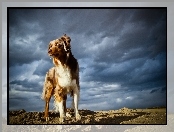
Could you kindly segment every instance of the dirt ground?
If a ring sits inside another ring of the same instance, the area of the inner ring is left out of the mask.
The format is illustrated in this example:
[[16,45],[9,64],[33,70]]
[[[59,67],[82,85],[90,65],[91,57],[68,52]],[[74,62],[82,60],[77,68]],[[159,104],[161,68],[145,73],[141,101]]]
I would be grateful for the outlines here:
[[[90,125],[95,124],[97,125],[108,124],[112,125],[117,124],[167,124],[166,112],[166,108],[162,108],[144,109],[129,109],[124,107],[124,108],[118,110],[100,111],[80,110],[79,111],[79,112],[81,116],[82,117],[80,121],[76,121],[74,115],[74,113],[72,109],[67,109],[68,113],[72,115],[72,117],[67,117],[64,123],[63,124],[69,125],[74,124],[81,125],[86,124]],[[43,117],[44,113],[42,112],[26,112],[26,111],[22,109],[22,110],[13,111],[9,111],[9,120],[8,124],[15,124],[13,125],[22,124],[31,124],[35,125],[46,124],[60,124],[59,119],[59,113],[53,112],[50,111],[49,114],[50,120],[46,122],[44,118]]]

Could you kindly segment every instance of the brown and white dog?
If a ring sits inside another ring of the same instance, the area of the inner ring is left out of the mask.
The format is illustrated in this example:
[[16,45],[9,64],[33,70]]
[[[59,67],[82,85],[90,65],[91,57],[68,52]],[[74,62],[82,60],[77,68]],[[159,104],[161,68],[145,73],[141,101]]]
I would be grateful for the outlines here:
[[60,122],[63,122],[65,118],[66,114],[66,104],[67,94],[70,94],[73,98],[73,102],[72,102],[74,109],[76,120],[80,120],[81,118],[78,111],[78,104],[80,91],[79,80],[79,66],[77,61],[72,54],[71,50],[70,41],[71,41],[70,37],[65,34],[60,38],[49,42],[48,52],[49,56],[53,57],[53,62],[55,66],[48,71],[46,75],[44,85],[42,97],[45,101],[46,102],[45,107],[45,115],[46,121],[50,119],[48,114],[49,108],[49,102],[52,95],[54,95],[54,101],[56,109],[59,110],[60,116]]

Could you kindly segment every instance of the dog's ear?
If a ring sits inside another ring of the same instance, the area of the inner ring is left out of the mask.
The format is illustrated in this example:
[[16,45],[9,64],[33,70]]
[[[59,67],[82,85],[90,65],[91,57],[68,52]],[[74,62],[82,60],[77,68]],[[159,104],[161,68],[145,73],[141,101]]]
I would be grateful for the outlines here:
[[65,34],[60,38],[64,41],[64,48],[66,52],[69,52],[71,49],[70,43],[71,41],[70,37]]
[[71,40],[71,38],[65,34],[64,35],[65,40],[66,38],[66,42],[70,44]]

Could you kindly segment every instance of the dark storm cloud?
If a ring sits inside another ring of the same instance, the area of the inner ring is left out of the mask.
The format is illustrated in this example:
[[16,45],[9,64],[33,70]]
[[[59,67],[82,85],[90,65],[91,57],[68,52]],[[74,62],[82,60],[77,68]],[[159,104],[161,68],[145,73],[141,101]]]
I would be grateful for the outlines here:
[[163,88],[159,88],[151,90],[150,94],[151,92],[151,94],[157,92],[161,92],[162,93],[166,92],[167,88],[165,87],[161,87]]
[[[36,10],[25,10],[25,9],[21,11],[21,10],[12,9],[12,11],[10,8],[9,21],[9,37],[10,35],[9,42],[9,51],[10,57],[9,62],[10,66],[16,65],[16,64],[20,65],[24,64],[28,64],[34,61],[48,58],[47,53],[47,49],[49,41],[46,39],[43,39],[43,38],[44,34],[45,36],[44,38],[47,38],[42,27],[42,26],[39,20],[40,16],[38,11]],[[43,16],[47,15],[45,14],[46,15],[41,15]]]
[[[157,11],[152,10],[148,10],[142,11],[143,13],[142,14],[146,13],[145,14],[148,16],[142,16],[142,19],[139,18],[139,11],[141,15],[141,10],[137,10],[136,12],[138,12],[138,16],[136,16],[137,13],[132,12],[132,16],[136,17],[137,18],[132,18],[132,21],[126,18],[125,17],[125,21],[124,28],[122,28],[122,32],[118,32],[120,33],[119,39],[109,38],[113,42],[107,41],[107,42],[105,47],[100,47],[100,52],[97,53],[99,54],[94,57],[96,57],[96,61],[121,62],[126,60],[139,58],[148,57],[155,57],[161,52],[165,52],[166,50],[166,15],[164,10],[155,10]],[[155,18],[155,22],[153,22],[154,17]],[[113,24],[112,27],[114,26]],[[124,30],[125,27],[125,32]]]
[[47,71],[52,67],[54,66],[52,63],[52,58],[51,61],[44,61],[42,62],[38,65],[33,73],[35,75],[41,76],[45,76]]
[[16,80],[9,83],[12,84],[20,85],[25,88],[25,92],[26,91],[30,88],[32,88],[28,91],[31,91],[31,89],[35,91],[39,88],[41,87],[35,79],[35,81],[31,81],[26,79],[24,80]]
[[[71,37],[71,41],[72,53],[78,60],[80,67],[80,77],[81,93],[80,108],[99,109],[104,109],[117,108],[126,106],[135,107],[145,107],[157,104],[165,105],[166,79],[166,44],[166,9],[17,9],[10,9],[9,20],[9,63],[10,92],[13,99],[19,99],[15,100],[15,104],[19,103],[22,98],[26,98],[17,93],[26,91],[29,96],[39,100],[43,85],[45,75],[49,68],[53,66],[52,60],[50,60],[47,53],[48,43],[52,40],[63,35],[64,32]],[[154,97],[157,97],[153,102],[147,102]],[[101,107],[95,107],[99,103]],[[30,94],[36,92],[35,95]],[[40,106],[39,109],[44,106]],[[146,104],[143,103],[145,100]]]
[[166,15],[167,12],[163,9],[157,9],[159,10],[153,9],[140,9],[138,10],[134,10],[134,15],[132,15],[132,17],[130,21],[130,22],[134,22],[138,23],[136,22],[144,23],[144,24],[147,28],[151,28],[158,23],[159,23],[159,19],[160,20],[166,21],[167,16]]
[[[47,50],[41,50],[40,46],[41,47],[46,47],[46,45],[41,39],[40,41],[40,36],[43,34],[37,29],[39,28],[37,24],[28,23],[28,27],[26,23],[25,23],[26,24],[23,28],[21,25],[21,28],[16,27],[12,30],[15,30],[14,34],[13,31],[9,31],[10,36],[9,41],[9,56],[10,54],[9,63],[10,67],[16,65],[16,64],[20,65],[24,64],[28,64],[32,62],[37,60],[44,59],[46,58],[46,54],[45,54]],[[20,29],[25,30],[24,33]],[[32,31],[31,33],[29,32]],[[10,28],[11,30],[11,27]]]
[[[22,96],[22,93],[18,94],[18,96],[17,96],[12,92],[11,91],[10,96],[9,105],[11,109],[12,110],[16,110],[16,108],[19,108],[20,110],[21,106],[25,107],[24,106],[26,107],[24,109],[28,111],[36,111],[36,109],[40,111],[44,110],[43,109],[42,104],[43,106],[44,101],[43,103],[40,98],[38,97],[40,96],[35,96],[33,93],[33,95],[25,93],[25,96]],[[35,107],[30,107],[33,106]]]
[[84,74],[90,77],[85,81],[93,81],[112,82],[116,82],[120,83],[124,86],[135,85],[139,85],[139,87],[146,85],[146,88],[148,88],[147,85],[151,86],[152,84],[155,85],[154,83],[161,85],[161,83],[166,84],[166,78],[165,80],[166,74],[166,55],[164,54],[159,54],[156,58],[152,59],[131,59],[127,61],[120,63],[111,64],[103,63],[92,63],[91,65],[87,65],[89,66],[89,69],[93,69],[93,72]]
[[[36,47],[31,46],[27,46],[27,44],[24,45],[26,45],[25,47],[17,46],[17,45],[13,47],[10,47],[10,52],[9,65],[10,67],[16,65],[30,64],[31,63],[34,61],[39,60],[46,58],[47,57],[43,55],[42,51],[40,52],[36,50]],[[25,51],[25,53],[22,52]]]

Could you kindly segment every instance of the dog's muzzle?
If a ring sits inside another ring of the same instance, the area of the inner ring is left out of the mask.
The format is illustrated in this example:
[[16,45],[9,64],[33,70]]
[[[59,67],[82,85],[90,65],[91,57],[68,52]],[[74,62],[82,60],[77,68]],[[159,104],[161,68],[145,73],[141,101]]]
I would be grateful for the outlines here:
[[49,49],[48,52],[49,53],[53,50]]

